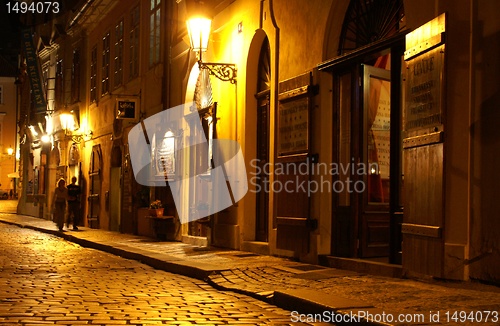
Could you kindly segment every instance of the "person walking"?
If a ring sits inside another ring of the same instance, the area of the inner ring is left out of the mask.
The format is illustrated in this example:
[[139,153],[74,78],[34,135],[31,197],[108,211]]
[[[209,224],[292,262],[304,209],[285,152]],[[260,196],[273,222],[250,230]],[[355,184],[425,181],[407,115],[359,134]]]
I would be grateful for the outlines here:
[[67,218],[66,227],[69,228],[70,221],[72,220],[73,230],[78,230],[78,226],[80,222],[80,203],[81,191],[80,186],[76,184],[77,179],[74,175],[71,180],[71,184],[67,185],[68,191],[68,214]]
[[66,210],[66,202],[68,199],[68,190],[66,186],[66,181],[62,178],[57,181],[57,186],[54,192],[52,204],[52,210],[54,217],[54,221],[58,227],[59,231],[63,231],[64,221]]

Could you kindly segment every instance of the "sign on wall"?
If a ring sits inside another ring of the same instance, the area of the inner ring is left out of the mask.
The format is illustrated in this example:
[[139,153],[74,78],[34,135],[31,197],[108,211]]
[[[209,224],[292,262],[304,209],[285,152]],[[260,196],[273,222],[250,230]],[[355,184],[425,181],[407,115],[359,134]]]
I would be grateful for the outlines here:
[[423,26],[410,33],[406,37],[406,50],[404,56],[406,70],[404,88],[405,101],[404,106],[403,129],[408,131],[442,125],[443,106],[444,60],[445,46],[444,42],[445,22],[445,14],[442,14]]
[[417,56],[410,60],[406,61],[407,75],[406,80],[407,86],[405,90],[405,109],[404,130],[410,130],[430,127],[442,124],[442,76],[444,69],[443,58],[444,60],[444,45]]
[[310,112],[312,97],[317,90],[312,84],[312,76],[311,71],[303,74],[281,82],[279,84],[279,93],[278,98],[279,102],[276,114],[277,119],[276,130],[277,157],[282,157],[308,154],[310,149]]
[[278,110],[278,155],[281,156],[305,153],[308,153],[309,133],[309,97],[301,97],[301,98],[280,102]]
[[116,102],[116,119],[123,119],[136,120],[138,119],[139,111],[138,99],[117,99]]
[[32,98],[34,103],[36,113],[45,113],[47,109],[47,102],[46,104],[44,85],[43,87],[44,80],[41,78],[40,69],[37,52],[33,41],[32,32],[31,28],[26,28],[21,31],[22,42],[22,46],[24,50],[24,54],[26,58],[26,71],[30,81]]

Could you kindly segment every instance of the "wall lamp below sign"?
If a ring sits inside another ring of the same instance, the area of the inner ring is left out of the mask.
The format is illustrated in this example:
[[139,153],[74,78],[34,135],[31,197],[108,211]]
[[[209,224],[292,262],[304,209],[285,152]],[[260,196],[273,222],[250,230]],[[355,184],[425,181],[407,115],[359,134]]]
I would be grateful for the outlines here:
[[218,63],[202,62],[202,53],[207,50],[211,27],[211,19],[200,16],[193,16],[187,20],[187,28],[189,35],[192,50],[197,53],[198,57],[199,70],[205,69],[209,71],[209,74],[214,76],[223,81],[228,81],[235,85],[236,81],[237,69],[235,64],[225,63]]

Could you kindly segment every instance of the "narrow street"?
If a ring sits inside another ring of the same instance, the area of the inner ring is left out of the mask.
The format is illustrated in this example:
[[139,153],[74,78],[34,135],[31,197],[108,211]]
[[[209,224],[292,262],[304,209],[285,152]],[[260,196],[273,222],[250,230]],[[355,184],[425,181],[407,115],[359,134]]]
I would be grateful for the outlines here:
[[290,325],[290,312],[243,295],[220,292],[201,281],[157,270],[138,262],[121,258],[107,253],[85,248],[53,236],[14,226],[0,224],[0,325],[142,325],[161,324],[186,325],[190,324],[207,325]]

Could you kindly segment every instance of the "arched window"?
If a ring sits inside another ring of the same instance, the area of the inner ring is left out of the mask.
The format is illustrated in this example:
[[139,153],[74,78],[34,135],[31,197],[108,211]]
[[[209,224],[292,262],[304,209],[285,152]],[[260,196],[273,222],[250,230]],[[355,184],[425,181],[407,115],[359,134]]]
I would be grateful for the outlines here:
[[361,47],[393,35],[405,28],[405,17],[404,13],[403,0],[352,0],[347,10],[342,29],[339,46],[339,55],[345,54]]

